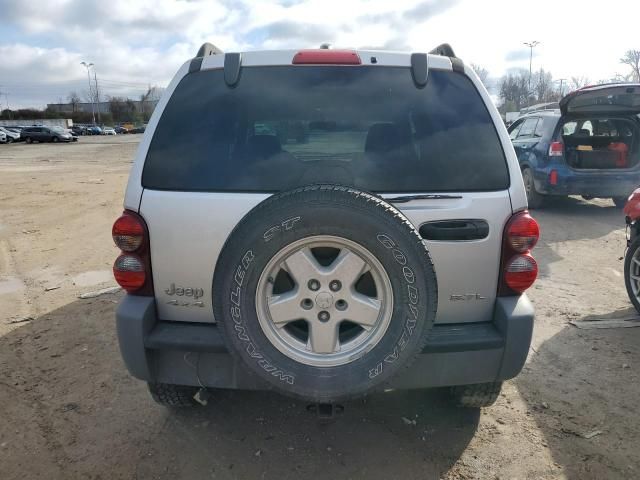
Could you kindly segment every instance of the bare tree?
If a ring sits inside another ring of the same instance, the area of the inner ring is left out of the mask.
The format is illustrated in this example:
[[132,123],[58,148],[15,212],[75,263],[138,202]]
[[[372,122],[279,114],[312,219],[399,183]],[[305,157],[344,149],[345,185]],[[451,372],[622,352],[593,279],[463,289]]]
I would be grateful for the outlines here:
[[631,69],[632,80],[636,82],[640,82],[640,50],[632,50],[627,51],[624,56],[619,61],[624,64],[629,66]]
[[121,97],[113,96],[109,98],[109,109],[113,119],[116,122],[134,122],[138,121],[138,117],[136,113],[136,107],[134,102],[127,98]]
[[81,99],[79,95],[76,91],[71,91],[68,96],[67,99],[70,104],[71,104],[73,113],[77,112],[78,106],[81,102]]
[[149,116],[153,111],[164,90],[160,87],[154,86],[149,85],[147,92],[140,96],[141,107],[141,111],[144,115]]
[[93,89],[89,90],[83,90],[83,98],[86,103],[95,103],[96,98]]
[[541,68],[535,75],[534,79],[535,83],[533,89],[536,96],[538,102],[548,102],[553,100],[555,96],[554,94],[555,92],[553,86],[553,78],[551,73],[546,71]]
[[504,75],[500,82],[500,96],[503,101],[503,104],[508,104],[514,106],[518,110],[527,104],[529,96],[528,83],[528,71],[522,70]]
[[471,67],[475,72],[485,87],[486,88],[488,88],[487,81],[489,75],[489,71],[485,68],[478,64],[472,63],[471,62]]
[[588,77],[582,76],[572,76],[570,80],[570,85],[573,91],[584,87],[590,84],[590,81]]

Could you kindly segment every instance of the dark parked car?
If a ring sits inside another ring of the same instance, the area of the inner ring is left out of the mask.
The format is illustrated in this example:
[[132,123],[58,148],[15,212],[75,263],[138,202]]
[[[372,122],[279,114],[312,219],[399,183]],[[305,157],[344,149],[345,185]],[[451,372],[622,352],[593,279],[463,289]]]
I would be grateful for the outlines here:
[[145,126],[138,126],[140,127],[136,127],[130,130],[129,129],[129,133],[134,134],[140,133],[144,133],[146,128]]
[[628,196],[640,183],[640,84],[607,84],[582,88],[566,96],[559,102],[560,110],[530,112],[517,120],[509,127],[509,133],[521,167],[530,208],[541,208],[547,195],[580,195],[587,199],[598,197],[612,199],[619,208],[623,207]]
[[72,133],[77,136],[87,135],[87,127],[83,126],[73,126],[71,129]]
[[21,138],[25,140],[27,143],[31,143],[35,141],[40,142],[69,142],[73,141],[73,137],[67,131],[60,127],[33,126],[22,129],[21,134]]
[[93,125],[95,126],[91,126],[87,127],[86,132],[87,135],[102,135],[102,130],[99,126]]
[[129,130],[126,128],[122,126],[117,126],[113,128],[117,134],[124,134],[129,133]]

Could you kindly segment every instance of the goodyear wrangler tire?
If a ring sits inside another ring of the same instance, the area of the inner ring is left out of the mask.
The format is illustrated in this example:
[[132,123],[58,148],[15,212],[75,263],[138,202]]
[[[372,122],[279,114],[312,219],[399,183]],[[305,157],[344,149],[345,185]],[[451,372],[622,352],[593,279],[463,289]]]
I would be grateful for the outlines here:
[[415,227],[393,206],[372,195],[345,187],[317,184],[274,195],[257,206],[246,215],[230,235],[219,257],[213,282],[214,313],[230,350],[254,373],[280,392],[314,402],[329,402],[348,399],[383,387],[388,380],[408,366],[422,350],[434,320],[437,307],[437,281],[431,258]]

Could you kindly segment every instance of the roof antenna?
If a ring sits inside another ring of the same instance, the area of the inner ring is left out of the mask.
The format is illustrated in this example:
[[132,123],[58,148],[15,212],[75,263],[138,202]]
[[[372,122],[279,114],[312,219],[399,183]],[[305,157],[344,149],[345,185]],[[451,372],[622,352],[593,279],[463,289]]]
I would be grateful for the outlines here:
[[329,49],[331,48],[331,44],[329,43],[323,43],[320,45],[320,49]]

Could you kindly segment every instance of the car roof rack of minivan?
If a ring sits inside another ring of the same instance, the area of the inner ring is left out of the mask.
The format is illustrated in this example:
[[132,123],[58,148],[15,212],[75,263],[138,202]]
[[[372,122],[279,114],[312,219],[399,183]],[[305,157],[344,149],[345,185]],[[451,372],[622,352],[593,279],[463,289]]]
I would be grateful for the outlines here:
[[464,65],[461,59],[456,56],[454,51],[450,44],[444,43],[439,45],[435,48],[428,52],[431,54],[438,55],[442,56],[449,57],[451,61],[453,70],[459,72],[464,73]]

